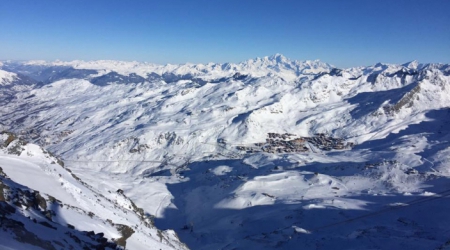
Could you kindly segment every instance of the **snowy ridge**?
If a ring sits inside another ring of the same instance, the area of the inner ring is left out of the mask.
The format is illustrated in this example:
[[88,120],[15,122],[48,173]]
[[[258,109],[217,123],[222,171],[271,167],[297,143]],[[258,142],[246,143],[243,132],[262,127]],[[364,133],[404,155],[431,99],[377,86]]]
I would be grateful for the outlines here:
[[[13,220],[18,216],[28,216],[29,220],[22,221],[25,225],[25,230],[31,230],[39,239],[48,240],[45,244],[56,247],[57,241],[67,238],[94,236],[100,239],[94,239],[85,243],[88,248],[102,245],[108,248],[114,249],[126,246],[131,249],[146,249],[150,246],[159,249],[183,249],[184,247],[178,240],[173,231],[159,231],[152,224],[151,220],[144,215],[129,199],[120,192],[109,192],[104,195],[97,193],[78,178],[61,166],[62,162],[50,155],[34,144],[28,144],[16,139],[12,133],[3,133],[1,142],[4,146],[0,157],[3,176],[2,183],[7,186],[2,188],[2,197],[6,197],[3,205],[10,208],[15,207],[16,212],[7,217]],[[19,198],[24,189],[20,184],[27,185],[26,189],[37,193],[39,205],[35,206],[36,211],[29,208],[20,207],[15,203],[16,199],[14,195],[19,189]],[[4,239],[0,245],[5,248],[10,244],[15,245],[10,239]],[[33,220],[51,229],[31,227]],[[65,247],[69,248],[70,244],[76,248],[82,248],[84,243],[71,242]],[[13,234],[12,238],[20,238],[20,232],[8,231]],[[6,237],[7,231],[3,231],[1,238]],[[50,236],[55,234],[53,230],[57,231],[59,236]],[[83,232],[94,231],[91,235]],[[32,241],[27,243],[33,245]]]
[[123,75],[129,75],[133,73],[145,78],[148,74],[153,73],[161,75],[169,73],[177,75],[183,75],[200,76],[205,79],[212,79],[234,75],[235,73],[248,74],[258,77],[268,75],[276,75],[291,80],[293,80],[301,74],[316,74],[329,71],[331,65],[318,61],[293,61],[279,54],[258,58],[245,61],[238,64],[230,63],[219,64],[215,63],[201,64],[189,64],[191,63],[176,65],[171,64],[161,65],[147,63],[105,60],[93,61],[73,61],[69,62],[57,61],[52,62],[38,61],[29,61],[24,63],[24,65],[44,66],[61,66],[72,67],[76,69],[93,69],[101,72],[98,76],[112,72],[116,72]]

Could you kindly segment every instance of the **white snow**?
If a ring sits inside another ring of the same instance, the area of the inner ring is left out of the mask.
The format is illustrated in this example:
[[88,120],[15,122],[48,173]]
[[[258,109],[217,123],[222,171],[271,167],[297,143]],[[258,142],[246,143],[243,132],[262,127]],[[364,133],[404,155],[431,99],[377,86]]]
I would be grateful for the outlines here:
[[[16,76],[16,74],[11,72],[3,71],[5,70],[0,70],[0,86],[4,86],[8,85],[13,81]],[[1,68],[1,64],[0,66]]]
[[[88,79],[64,79],[27,92],[17,92],[17,100],[0,108],[3,126],[37,142],[64,158],[66,165],[81,179],[122,207],[128,207],[129,201],[115,193],[119,188],[139,206],[154,217],[158,227],[175,230],[183,242],[195,249],[231,249],[235,247],[263,249],[281,247],[288,249],[304,244],[304,249],[313,249],[322,243],[325,250],[347,245],[349,249],[371,248],[394,249],[407,246],[418,249],[434,248],[447,241],[444,234],[450,224],[437,217],[444,215],[438,202],[409,205],[416,199],[438,198],[450,176],[449,139],[450,78],[444,65],[423,65],[413,62],[407,65],[379,64],[373,66],[344,69],[337,75],[329,75],[333,67],[319,61],[291,61],[280,54],[269,57],[252,59],[238,64],[212,64],[157,65],[148,63],[112,61],[29,63],[39,65],[64,65],[82,69],[97,69],[100,75],[113,71],[126,75],[134,73],[145,77],[148,73],[189,75],[205,80],[206,84],[196,84],[192,79],[169,83],[163,81],[99,86],[90,83]],[[235,147],[257,147],[253,144],[266,142],[267,133],[287,133],[305,137],[321,133],[355,143],[354,149],[323,151],[308,142],[304,145],[310,150],[302,153],[247,153]],[[100,220],[116,215],[94,205],[77,194],[77,190],[88,192],[67,179],[62,181],[46,172],[38,174],[45,165],[27,159],[27,171],[49,181],[49,187],[34,187],[61,197],[52,187],[69,192],[66,202],[73,198],[82,209],[94,209]],[[0,159],[11,166],[5,170],[26,183],[32,181],[23,173],[17,173],[12,169],[27,157],[23,155],[19,157],[4,156]],[[395,211],[367,218],[363,216],[386,209]],[[130,238],[130,246],[144,240],[137,234]],[[421,211],[428,206],[431,212],[421,217]],[[244,78],[232,77],[237,73],[248,76]],[[98,224],[97,230],[110,230]],[[97,226],[91,221],[85,228]],[[328,229],[316,229],[335,224]],[[66,214],[69,219],[77,216]],[[409,217],[403,221],[399,216]]]

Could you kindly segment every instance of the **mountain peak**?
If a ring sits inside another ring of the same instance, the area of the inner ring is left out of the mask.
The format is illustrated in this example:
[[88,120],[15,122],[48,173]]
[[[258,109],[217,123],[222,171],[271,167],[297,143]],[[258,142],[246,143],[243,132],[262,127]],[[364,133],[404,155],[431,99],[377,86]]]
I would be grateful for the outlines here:
[[417,69],[419,66],[419,62],[417,60],[413,60],[413,61],[408,62],[402,65],[403,66],[407,68],[413,69]]
[[268,60],[277,62],[277,63],[289,61],[290,60],[283,55],[279,53],[277,53],[268,57]]
[[276,53],[274,54],[268,57],[271,59],[287,59],[284,55],[279,53]]

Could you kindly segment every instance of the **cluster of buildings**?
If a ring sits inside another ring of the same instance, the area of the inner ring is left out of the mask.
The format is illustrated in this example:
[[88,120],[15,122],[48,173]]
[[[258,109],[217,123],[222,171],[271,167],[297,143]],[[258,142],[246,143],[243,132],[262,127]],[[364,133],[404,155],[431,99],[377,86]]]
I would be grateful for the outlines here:
[[[310,150],[311,146],[313,146],[318,149],[326,151],[335,150],[341,150],[353,147],[353,143],[346,143],[343,139],[339,138],[329,137],[322,133],[316,134],[312,137],[296,137],[296,135],[287,133],[282,134],[274,133],[268,133],[268,137],[264,143],[256,143],[250,146],[237,146],[236,148],[241,151],[245,151],[247,153],[265,152],[268,153],[290,153],[305,152]],[[310,147],[307,146],[308,143]]]

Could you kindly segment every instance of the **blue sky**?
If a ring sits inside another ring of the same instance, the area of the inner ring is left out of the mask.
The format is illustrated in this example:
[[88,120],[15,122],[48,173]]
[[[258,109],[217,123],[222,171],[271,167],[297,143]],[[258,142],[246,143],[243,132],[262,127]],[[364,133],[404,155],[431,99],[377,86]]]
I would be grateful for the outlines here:
[[356,0],[310,0],[306,1],[260,0],[256,1],[244,0],[164,0],[158,1],[138,0],[44,0],[38,1],[26,0],[0,0],[0,59],[27,60],[32,59],[55,60],[68,60],[79,59],[88,60],[107,59],[144,61],[158,63],[176,63],[239,62],[247,59],[280,53],[292,59],[303,60],[320,60],[342,67],[369,65],[379,62],[402,63],[416,59],[422,62],[450,63],[450,0],[380,0],[376,1]]

